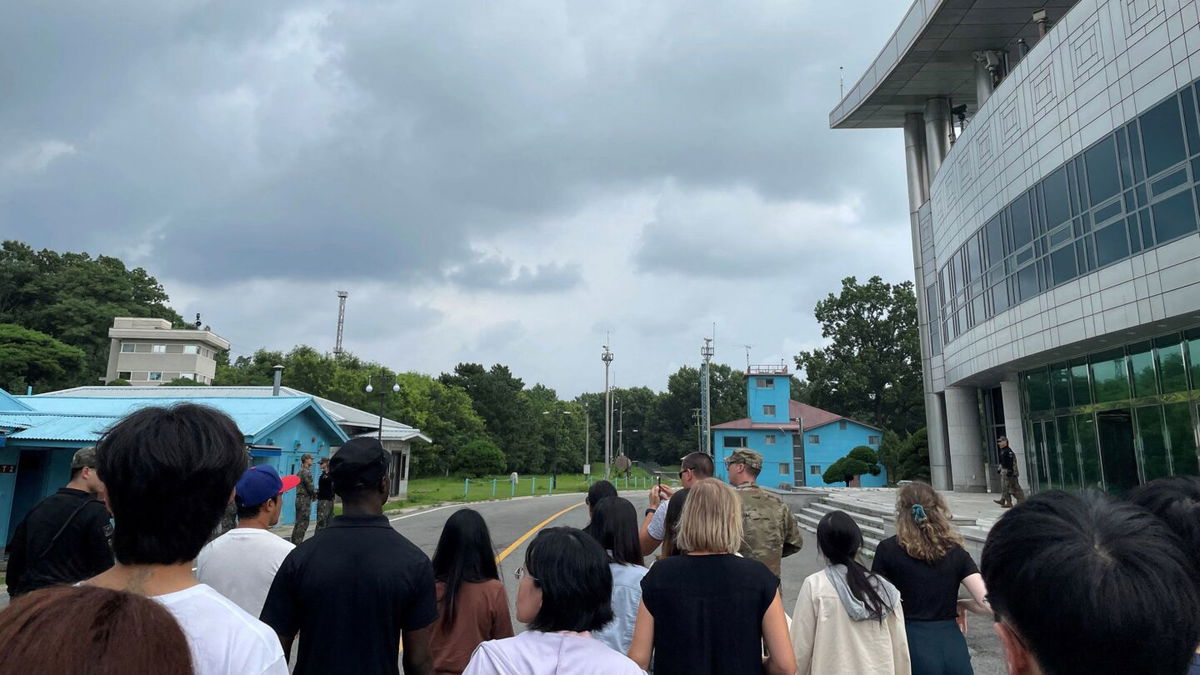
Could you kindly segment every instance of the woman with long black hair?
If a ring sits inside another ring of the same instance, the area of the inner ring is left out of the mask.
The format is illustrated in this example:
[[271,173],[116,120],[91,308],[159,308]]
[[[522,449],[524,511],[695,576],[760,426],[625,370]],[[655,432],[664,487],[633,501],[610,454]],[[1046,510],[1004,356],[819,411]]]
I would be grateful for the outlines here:
[[594,637],[622,654],[627,653],[633,637],[641,595],[641,581],[648,571],[643,565],[643,558],[638,537],[638,521],[636,508],[626,499],[618,497],[608,497],[601,500],[592,511],[591,534],[606,551],[610,570],[613,576],[612,603],[614,618],[599,630],[592,633]]
[[887,580],[869,571],[857,558],[863,543],[862,533],[855,521],[846,512],[834,511],[823,516],[817,527],[817,547],[827,564],[824,569],[807,577],[800,591],[792,618],[791,636],[799,674],[820,673],[856,675],[908,675],[911,671],[899,591]]
[[472,509],[460,509],[446,521],[432,561],[436,584],[439,615],[433,626],[430,643],[434,660],[434,672],[438,674],[459,674],[465,669],[476,647],[483,641],[509,637],[514,635],[505,589],[501,581],[488,528],[481,515]]

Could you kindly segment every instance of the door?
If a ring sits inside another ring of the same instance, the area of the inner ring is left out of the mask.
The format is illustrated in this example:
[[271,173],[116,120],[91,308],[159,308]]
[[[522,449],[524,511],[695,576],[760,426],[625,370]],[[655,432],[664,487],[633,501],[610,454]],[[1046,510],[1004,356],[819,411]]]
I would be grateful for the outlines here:
[[10,520],[10,531],[25,518],[30,509],[46,495],[46,473],[48,469],[50,450],[22,450],[19,457]]
[[1138,462],[1134,440],[1134,424],[1132,412],[1128,409],[1119,409],[1100,412],[1096,415],[1104,478],[1106,489],[1111,493],[1119,495],[1123,494],[1139,484]]
[[807,469],[806,471],[805,453],[803,433],[792,434],[793,456],[793,461],[792,466],[793,480],[795,487],[802,487],[806,485]]

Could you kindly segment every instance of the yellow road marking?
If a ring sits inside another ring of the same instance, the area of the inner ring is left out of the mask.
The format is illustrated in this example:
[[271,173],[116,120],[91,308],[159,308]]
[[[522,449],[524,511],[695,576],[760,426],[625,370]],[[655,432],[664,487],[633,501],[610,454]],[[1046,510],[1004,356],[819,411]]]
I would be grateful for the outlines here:
[[522,544],[541,529],[559,517],[572,510],[584,505],[585,502],[579,502],[560,511],[552,515],[525,533],[497,556],[496,561],[499,564]]

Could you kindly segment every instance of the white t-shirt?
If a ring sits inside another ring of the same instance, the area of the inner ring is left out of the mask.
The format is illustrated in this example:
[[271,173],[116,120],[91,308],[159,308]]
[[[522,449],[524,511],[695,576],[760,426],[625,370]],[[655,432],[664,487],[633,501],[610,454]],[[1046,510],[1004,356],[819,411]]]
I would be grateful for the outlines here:
[[260,615],[269,590],[277,572],[284,559],[295,547],[292,543],[267,530],[255,528],[234,528],[208,543],[201,551],[196,560],[196,576],[199,581],[210,586],[257,619]]
[[657,507],[650,522],[647,526],[647,534],[651,537],[660,542],[665,539],[666,531],[666,517],[669,500],[664,498]]
[[272,629],[205,584],[198,584],[186,589],[152,598],[166,607],[178,621],[189,642],[196,675],[288,675],[288,669],[279,639]]

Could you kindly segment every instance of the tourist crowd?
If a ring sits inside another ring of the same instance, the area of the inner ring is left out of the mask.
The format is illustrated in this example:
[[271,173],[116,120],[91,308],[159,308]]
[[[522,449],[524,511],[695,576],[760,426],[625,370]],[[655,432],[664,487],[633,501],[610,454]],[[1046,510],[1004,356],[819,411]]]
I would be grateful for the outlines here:
[[[480,513],[463,507],[447,518],[432,560],[392,527],[382,510],[388,495],[388,453],[375,439],[353,438],[330,457],[318,485],[309,474],[282,477],[269,465],[247,467],[242,435],[228,416],[204,406],[186,404],[136,411],[111,429],[95,447],[75,454],[70,483],[33,509],[8,542],[8,587],[14,601],[0,613],[0,675],[39,673],[283,674],[318,673],[604,674],[809,673],[954,675],[973,672],[964,636],[968,612],[991,616],[1011,674],[1200,674],[1200,477],[1179,477],[1150,482],[1122,499],[1094,492],[1039,494],[1013,507],[990,530],[978,567],[956,531],[944,499],[925,483],[906,483],[897,492],[896,535],[878,543],[870,568],[862,563],[863,534],[849,514],[834,510],[820,519],[815,542],[825,568],[805,578],[789,617],[780,593],[780,562],[803,546],[795,518],[777,495],[756,485],[763,457],[741,448],[725,459],[729,484],[714,479],[713,459],[697,452],[682,459],[679,491],[656,485],[643,516],[605,480],[593,485],[586,498],[591,522],[584,528],[553,527],[537,532],[516,571],[515,619],[527,627],[517,635],[489,530]],[[318,502],[318,533],[289,541],[269,531],[279,522],[284,492],[299,488],[303,503]],[[213,539],[232,500],[237,524]],[[342,501],[342,515],[332,516],[334,494]]]

